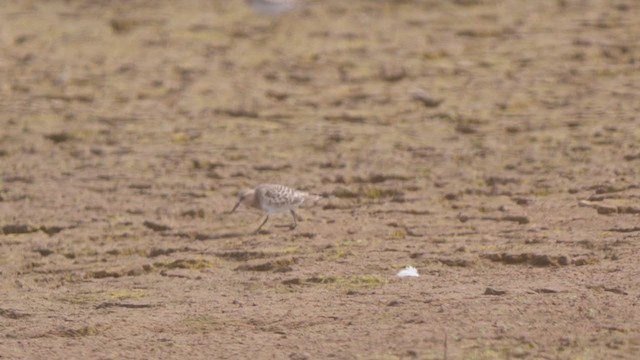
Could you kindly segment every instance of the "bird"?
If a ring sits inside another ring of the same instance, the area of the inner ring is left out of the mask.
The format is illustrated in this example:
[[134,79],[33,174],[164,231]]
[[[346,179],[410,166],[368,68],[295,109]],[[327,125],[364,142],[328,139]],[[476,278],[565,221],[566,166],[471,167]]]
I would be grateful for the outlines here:
[[297,227],[297,216],[294,210],[303,204],[310,203],[314,203],[321,199],[319,195],[314,195],[285,186],[285,185],[264,183],[258,185],[252,189],[244,189],[238,195],[238,200],[236,204],[230,212],[234,213],[241,204],[261,210],[266,214],[266,218],[252,234],[257,234],[266,223],[270,215],[283,212],[290,212],[293,218],[293,223],[290,228],[293,230]]

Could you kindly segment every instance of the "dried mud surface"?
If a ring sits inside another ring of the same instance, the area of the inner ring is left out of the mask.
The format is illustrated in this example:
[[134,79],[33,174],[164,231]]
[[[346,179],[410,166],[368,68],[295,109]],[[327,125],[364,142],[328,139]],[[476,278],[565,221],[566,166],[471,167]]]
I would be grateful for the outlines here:
[[[283,17],[261,17],[240,1],[21,1],[2,3],[0,23],[0,359],[146,359],[150,358],[415,359],[633,359],[640,351],[640,118],[640,4],[635,1],[544,0],[318,1]],[[228,216],[239,189],[262,182],[281,183],[326,196],[317,206],[300,210],[300,226],[290,232],[288,215],[275,216],[260,235],[250,235],[261,215],[246,209]],[[393,275],[407,264],[417,267],[421,277],[400,279]]]

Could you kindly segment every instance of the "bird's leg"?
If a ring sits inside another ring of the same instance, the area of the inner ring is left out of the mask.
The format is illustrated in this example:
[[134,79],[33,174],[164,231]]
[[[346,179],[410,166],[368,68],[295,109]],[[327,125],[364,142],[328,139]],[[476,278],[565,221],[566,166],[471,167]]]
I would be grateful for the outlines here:
[[297,216],[294,210],[290,210],[291,213],[294,221],[293,225],[291,227],[292,230],[296,228],[297,226]]
[[258,234],[260,230],[265,224],[268,220],[269,219],[269,215],[267,215],[265,219],[261,224],[254,232],[254,234]]

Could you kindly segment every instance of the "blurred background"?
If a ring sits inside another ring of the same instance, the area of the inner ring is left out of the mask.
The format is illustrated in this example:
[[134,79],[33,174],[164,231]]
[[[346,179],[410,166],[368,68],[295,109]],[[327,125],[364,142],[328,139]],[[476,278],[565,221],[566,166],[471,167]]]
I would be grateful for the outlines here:
[[[1,32],[2,117],[5,149],[25,143],[25,131],[37,133],[48,146],[47,135],[62,140],[76,138],[75,149],[91,157],[127,152],[147,155],[148,166],[173,167],[151,155],[190,153],[193,157],[228,163],[229,175],[240,172],[253,179],[281,177],[274,173],[264,176],[251,170],[251,165],[285,167],[305,184],[313,182],[304,174],[337,165],[346,153],[351,159],[343,162],[347,172],[366,160],[367,165],[416,175],[415,170],[438,172],[442,163],[466,165],[468,172],[499,171],[511,160],[513,166],[530,166],[501,156],[516,155],[553,166],[567,167],[562,162],[594,155],[596,151],[562,145],[577,132],[592,133],[609,124],[627,132],[629,147],[637,138],[635,118],[638,88],[638,19],[631,15],[637,4],[629,2],[453,0],[431,1],[391,0],[302,2],[303,1],[145,1],[123,2],[79,1],[10,1],[3,6]],[[416,162],[415,152],[428,153]],[[623,145],[611,151],[626,151]],[[542,141],[530,142],[532,135]]]

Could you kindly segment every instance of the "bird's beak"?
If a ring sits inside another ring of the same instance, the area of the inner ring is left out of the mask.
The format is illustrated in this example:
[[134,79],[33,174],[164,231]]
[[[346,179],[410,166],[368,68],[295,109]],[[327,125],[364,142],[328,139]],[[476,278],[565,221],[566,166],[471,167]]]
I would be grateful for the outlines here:
[[230,214],[234,212],[236,212],[234,211],[238,208],[242,201],[242,199],[240,199],[229,213]]

